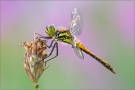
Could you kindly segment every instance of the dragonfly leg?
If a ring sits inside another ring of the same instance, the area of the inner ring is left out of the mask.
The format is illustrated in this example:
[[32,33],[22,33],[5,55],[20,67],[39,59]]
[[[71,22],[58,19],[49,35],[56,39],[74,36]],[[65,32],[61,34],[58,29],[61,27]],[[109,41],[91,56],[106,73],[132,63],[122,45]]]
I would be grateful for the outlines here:
[[46,36],[40,35],[42,34],[34,33],[40,36],[40,38],[49,39],[53,38],[52,37]]
[[53,47],[55,46],[52,46],[52,45],[54,41],[53,39],[50,45],[48,45],[45,43],[44,43],[48,48]]
[[[52,37],[47,37],[46,35],[46,37],[37,33],[34,33],[40,36],[40,38],[47,39],[52,39]],[[48,45],[45,43],[44,43],[48,48],[52,47],[52,45],[54,41],[54,39],[53,39],[50,45]]]
[[46,62],[47,62],[57,57],[58,55],[58,43],[56,42],[53,47],[52,51],[51,52],[48,56],[49,57],[52,53],[54,51],[55,45],[56,47],[56,55],[53,57],[45,61]]
[[[45,59],[47,58],[51,56],[51,55],[54,50],[54,49],[56,45],[56,49],[57,51],[56,56],[55,56],[50,59],[45,61],[45,67],[48,60],[49,61],[54,58],[58,56],[58,43],[56,41],[50,53]],[[33,67],[40,62],[44,60],[44,59],[42,60],[41,60],[35,63],[32,67]]]

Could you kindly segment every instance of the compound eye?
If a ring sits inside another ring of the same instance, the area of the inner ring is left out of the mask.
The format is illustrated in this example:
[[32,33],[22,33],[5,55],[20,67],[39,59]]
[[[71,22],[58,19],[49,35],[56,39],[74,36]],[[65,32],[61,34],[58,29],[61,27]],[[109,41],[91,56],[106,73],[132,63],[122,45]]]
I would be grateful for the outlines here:
[[50,29],[54,28],[54,25],[52,23],[51,25],[47,25],[46,28],[47,30]]
[[46,30],[48,30],[48,26],[46,26]]
[[51,24],[50,27],[53,28],[55,27],[54,24]]
[[50,25],[49,28],[53,28],[53,25]]

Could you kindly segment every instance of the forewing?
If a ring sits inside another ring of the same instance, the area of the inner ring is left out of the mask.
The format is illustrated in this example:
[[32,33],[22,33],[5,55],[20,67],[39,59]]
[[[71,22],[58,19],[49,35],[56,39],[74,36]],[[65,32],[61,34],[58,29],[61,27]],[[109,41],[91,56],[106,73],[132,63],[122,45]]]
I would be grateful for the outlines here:
[[70,33],[71,31],[72,35],[80,35],[83,29],[83,22],[82,17],[80,11],[76,8],[72,11],[71,15],[71,19],[69,27]]

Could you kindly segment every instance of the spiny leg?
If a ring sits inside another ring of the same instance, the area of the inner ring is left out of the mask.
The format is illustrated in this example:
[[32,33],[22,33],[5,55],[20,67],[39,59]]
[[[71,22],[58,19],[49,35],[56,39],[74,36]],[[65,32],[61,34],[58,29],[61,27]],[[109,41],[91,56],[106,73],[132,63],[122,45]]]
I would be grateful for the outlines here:
[[55,43],[52,47],[52,45],[54,41],[53,39],[51,43],[49,47],[46,43],[44,43],[48,48],[53,47],[50,53],[46,58],[47,58],[52,55],[52,52],[54,51],[55,45],[56,47],[57,52],[56,50],[56,56],[55,56],[50,59],[45,61],[45,67],[48,60],[49,61],[57,57],[58,55],[58,43],[56,41]]
[[[55,56],[50,59],[45,61],[45,67],[48,60],[49,61],[54,58],[58,56],[58,43],[56,41],[54,45],[53,44],[54,40],[54,38],[49,46],[44,42],[43,42],[48,48],[53,47],[50,54],[45,58],[45,59],[51,56],[53,51],[54,51],[55,46],[56,46],[56,50],[57,50],[56,56]],[[52,39],[52,37],[46,37],[37,33],[34,34],[38,34],[40,37],[41,38],[48,39]],[[32,66],[34,66],[38,63],[44,60],[41,60],[39,61],[34,65]],[[54,46],[52,46],[52,45],[53,45]]]
[[55,46],[52,46],[54,41],[54,39],[53,39],[50,45],[48,45],[45,43],[44,43],[48,48],[53,47]]
[[48,60],[46,60],[46,62],[51,60],[57,57],[58,55],[58,45],[57,41],[54,45],[52,50],[48,57],[51,55],[54,50],[54,49],[56,45],[56,55]]
[[[37,33],[34,34],[38,34],[40,37],[41,38],[48,39],[52,39],[52,37],[46,37]],[[53,39],[50,45],[48,45],[45,43],[44,43],[48,48],[52,47],[52,45],[54,41],[54,39]]]
[[45,61],[45,65],[46,67],[46,63],[51,60],[57,57],[58,55],[58,43],[56,41],[51,52],[48,56],[49,57],[52,53],[54,51],[55,45],[56,47],[56,55],[48,60]]
[[40,35],[42,34],[34,33],[40,36],[40,38],[49,39],[53,38],[52,37],[46,36]]
[[[48,60],[49,61],[54,58],[58,56],[58,43],[56,41],[55,43],[51,51],[51,52],[45,59],[49,57],[49,55],[50,57],[52,53],[54,50],[56,44],[56,47],[57,51],[56,56],[55,56],[50,59],[45,61],[45,67]],[[38,63],[44,60],[41,60],[37,62],[36,61],[35,65],[31,66],[33,67]]]

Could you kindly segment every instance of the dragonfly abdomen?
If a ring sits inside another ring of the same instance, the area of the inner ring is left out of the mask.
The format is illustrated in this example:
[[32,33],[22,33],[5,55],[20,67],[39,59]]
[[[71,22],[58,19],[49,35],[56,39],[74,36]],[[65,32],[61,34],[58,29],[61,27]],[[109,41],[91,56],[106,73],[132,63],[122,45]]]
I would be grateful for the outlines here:
[[98,56],[91,52],[80,42],[76,42],[76,43],[82,51],[83,51],[88,54],[99,62],[105,67],[111,71],[111,72],[115,74],[115,72],[112,66],[106,61]]

